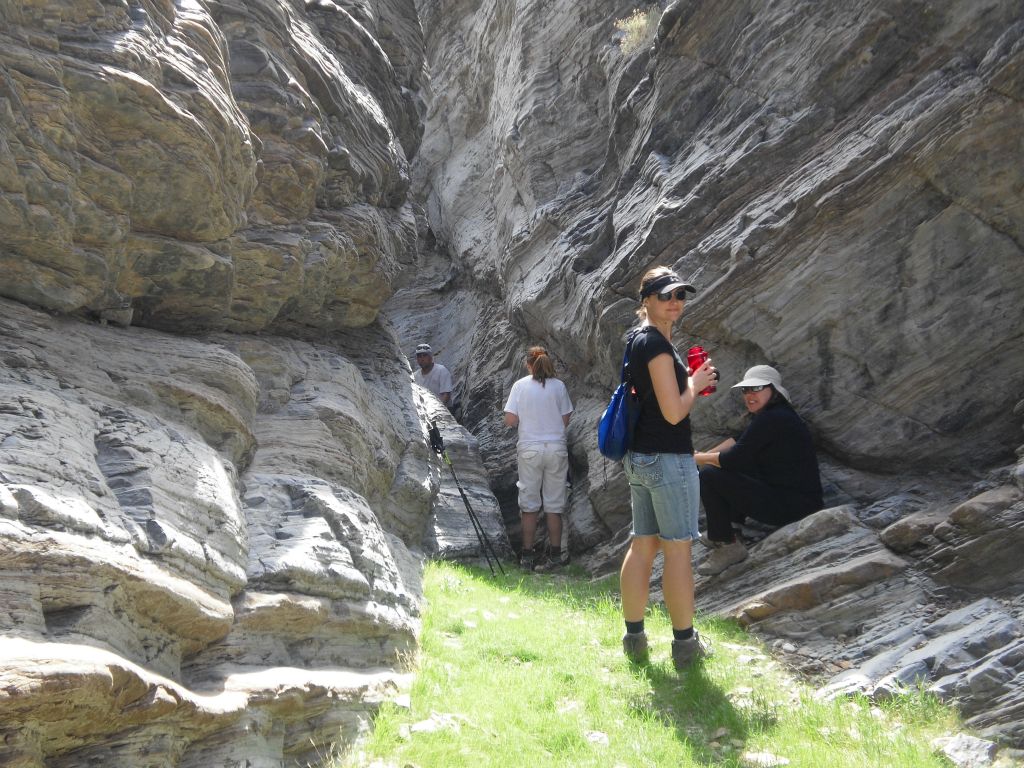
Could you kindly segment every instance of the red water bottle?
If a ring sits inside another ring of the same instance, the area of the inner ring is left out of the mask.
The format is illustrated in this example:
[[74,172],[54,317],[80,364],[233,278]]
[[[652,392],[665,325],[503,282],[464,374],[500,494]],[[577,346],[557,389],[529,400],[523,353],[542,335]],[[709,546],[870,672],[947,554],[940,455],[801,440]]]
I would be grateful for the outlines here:
[[[688,350],[687,357],[687,364],[692,375],[708,358],[708,353],[699,345],[695,345]],[[698,396],[706,396],[716,392],[716,384],[713,383],[698,393]]]

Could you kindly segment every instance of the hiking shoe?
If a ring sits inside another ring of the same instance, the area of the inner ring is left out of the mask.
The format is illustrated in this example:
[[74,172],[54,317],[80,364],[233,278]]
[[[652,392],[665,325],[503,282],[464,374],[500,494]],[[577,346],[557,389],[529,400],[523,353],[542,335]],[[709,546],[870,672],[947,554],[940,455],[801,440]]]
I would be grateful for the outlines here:
[[547,554],[537,562],[534,568],[534,572],[547,573],[559,570],[569,564],[569,558],[567,554],[563,553],[555,556]]
[[728,568],[747,559],[748,553],[745,544],[736,541],[713,549],[710,555],[697,569],[698,574],[710,576],[719,574]]
[[624,652],[627,658],[632,664],[641,665],[647,664],[649,659],[648,644],[647,634],[643,632],[637,633],[627,633],[623,637],[622,642]]
[[536,565],[537,557],[535,550],[531,549],[527,550],[523,550],[520,555],[519,565],[524,570],[529,571],[533,571]]
[[695,661],[711,655],[710,648],[695,629],[693,635],[690,639],[672,641],[671,650],[673,665],[678,672],[687,668]]

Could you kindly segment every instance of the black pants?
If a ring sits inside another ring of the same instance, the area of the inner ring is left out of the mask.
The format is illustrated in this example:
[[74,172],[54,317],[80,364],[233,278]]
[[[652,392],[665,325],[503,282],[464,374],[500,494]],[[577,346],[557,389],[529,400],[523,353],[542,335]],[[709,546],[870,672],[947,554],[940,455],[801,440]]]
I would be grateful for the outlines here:
[[780,526],[805,518],[812,511],[804,504],[794,504],[791,499],[784,498],[781,492],[752,477],[712,466],[705,466],[700,471],[700,493],[707,518],[707,533],[710,540],[720,542],[731,542],[735,540],[732,523],[741,524],[747,516],[767,525]]

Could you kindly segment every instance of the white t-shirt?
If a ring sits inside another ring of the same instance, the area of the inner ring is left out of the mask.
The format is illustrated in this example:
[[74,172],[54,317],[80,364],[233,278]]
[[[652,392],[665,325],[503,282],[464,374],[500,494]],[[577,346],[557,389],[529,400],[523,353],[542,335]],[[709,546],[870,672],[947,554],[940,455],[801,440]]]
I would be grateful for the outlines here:
[[432,392],[439,397],[441,393],[450,393],[453,388],[452,378],[450,373],[446,367],[438,363],[434,362],[430,371],[425,376],[418,366],[414,372],[414,381]]
[[565,441],[565,427],[562,417],[573,412],[573,407],[563,382],[555,378],[548,378],[544,385],[531,376],[525,376],[514,383],[504,408],[505,412],[512,413],[518,417],[518,445],[554,441]]

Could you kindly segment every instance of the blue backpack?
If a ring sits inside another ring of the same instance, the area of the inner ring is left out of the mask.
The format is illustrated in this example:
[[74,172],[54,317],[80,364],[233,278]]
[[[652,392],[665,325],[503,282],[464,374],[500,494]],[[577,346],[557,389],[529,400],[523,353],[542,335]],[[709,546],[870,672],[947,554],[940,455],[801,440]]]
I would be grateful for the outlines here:
[[625,348],[621,372],[621,382],[614,392],[598,426],[598,447],[601,454],[610,459],[618,461],[622,459],[629,448],[632,441],[634,429],[640,414],[640,402],[636,393],[629,370],[629,356],[631,345],[638,332],[634,332],[629,336]]

